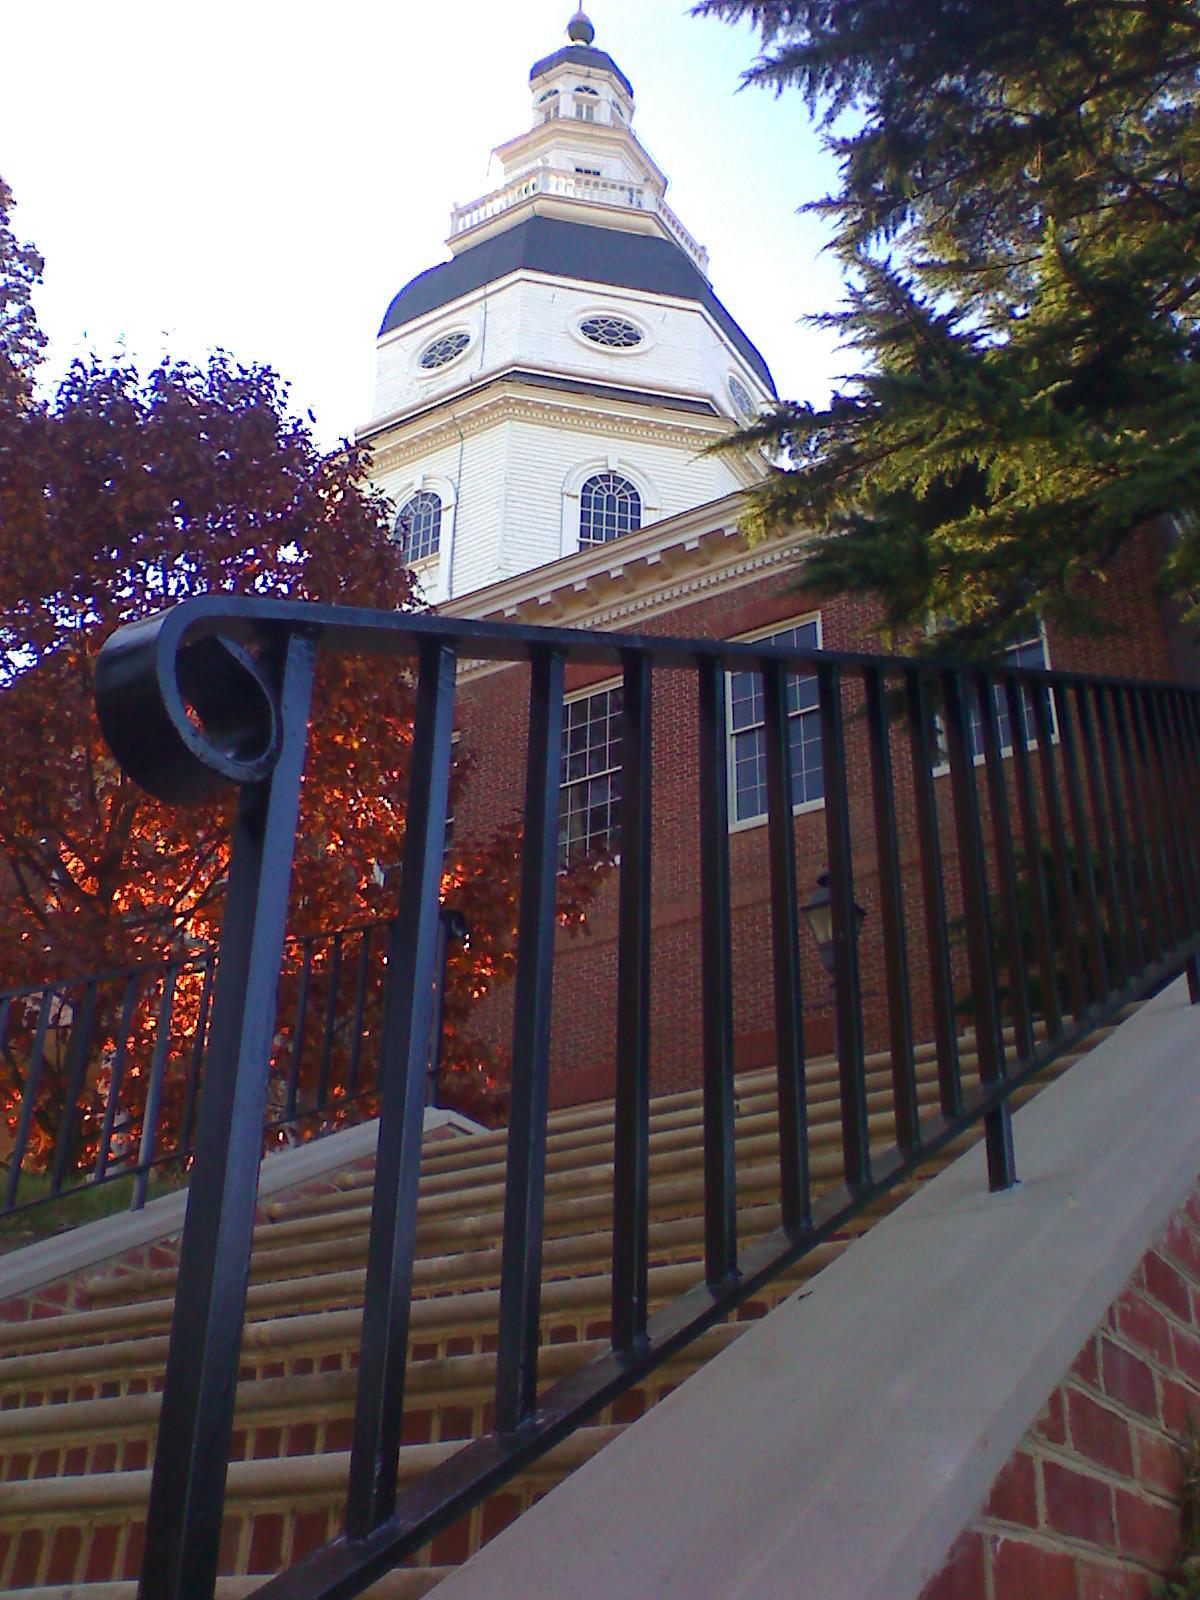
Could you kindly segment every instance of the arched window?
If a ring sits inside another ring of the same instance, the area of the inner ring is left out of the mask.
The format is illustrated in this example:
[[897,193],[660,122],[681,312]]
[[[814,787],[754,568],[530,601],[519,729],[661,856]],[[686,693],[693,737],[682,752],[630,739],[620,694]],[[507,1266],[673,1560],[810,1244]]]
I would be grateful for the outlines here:
[[442,515],[442,503],[437,493],[422,489],[405,502],[399,513],[396,524],[396,537],[401,543],[405,561],[411,564],[438,553]]
[[580,524],[579,541],[581,548],[600,544],[640,529],[642,516],[641,498],[635,486],[626,479],[613,472],[602,472],[586,480],[580,491]]

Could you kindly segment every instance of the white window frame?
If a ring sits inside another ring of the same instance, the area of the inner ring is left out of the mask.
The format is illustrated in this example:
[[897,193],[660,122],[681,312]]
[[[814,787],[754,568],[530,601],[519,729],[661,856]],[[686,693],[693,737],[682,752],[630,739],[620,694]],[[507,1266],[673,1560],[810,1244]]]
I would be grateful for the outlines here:
[[[737,732],[744,734],[752,729],[733,730],[733,673],[727,671],[725,684],[727,729],[727,764],[728,820],[730,833],[739,833],[768,825],[768,812],[738,819],[737,812],[736,760],[735,756]],[[779,621],[737,639],[737,643],[755,643],[770,639],[783,632],[812,623],[816,623],[816,648],[823,649],[823,615],[817,610]],[[798,801],[792,807],[793,816],[825,809],[825,797]]]
[[[439,564],[447,507],[446,501],[436,485],[423,481],[409,488],[400,504],[393,522],[392,539],[400,546],[405,565],[410,571],[418,573],[425,572]],[[400,518],[409,505],[420,496],[427,496],[437,501],[438,507],[436,537],[434,548],[414,558],[409,557],[399,526]]]
[[576,85],[572,92],[573,114],[576,119],[594,123],[602,120],[597,115],[597,108],[603,101],[597,90],[589,86]]
[[[603,773],[587,774],[582,778],[568,780],[564,775],[566,759],[567,708],[604,694],[623,689],[623,678],[613,677],[564,696],[563,740],[560,761],[559,806],[560,826],[562,815],[562,800],[568,789],[578,787],[589,782],[595,777],[613,773],[623,773],[623,764],[603,769]],[[572,863],[572,857],[562,855],[563,845],[561,833],[556,845],[558,872],[564,872]],[[611,833],[606,845],[617,863],[620,859],[619,848],[613,850]],[[610,821],[610,831],[619,828],[619,816]],[[589,842],[578,859],[585,859],[592,846]],[[617,807],[621,800],[618,795]]]
[[[575,312],[568,323],[568,330],[574,341],[591,355],[622,360],[639,357],[654,349],[656,342],[652,331],[645,318],[622,307],[617,309],[611,305],[591,305]],[[615,346],[599,344],[587,338],[581,331],[582,324],[590,319],[607,317],[629,322],[641,335],[640,343],[631,346]]]
[[[412,377],[419,383],[433,383],[465,361],[476,345],[477,331],[472,324],[456,323],[436,332],[428,331],[413,352],[410,367]],[[446,361],[430,368],[421,366],[421,356],[432,346],[444,338],[452,337],[459,334],[466,334],[467,342],[456,354]]]
[[[936,780],[949,775],[948,743],[942,715],[935,712],[931,720],[935,758],[931,768],[931,774]],[[1049,642],[1044,625],[1039,625],[1038,635],[1017,640],[1003,652],[996,661],[980,665],[1004,666],[1004,657],[1014,651],[1024,649],[1040,640],[1043,657],[1042,670],[1052,670]],[[1053,695],[1048,700],[1052,747],[1059,742],[1058,714]],[[972,766],[979,767],[986,765],[986,755],[982,747],[982,722],[980,722],[979,740],[981,748],[972,757]],[[1014,744],[1001,742],[999,751],[1002,761],[1012,757]],[[1024,742],[1027,752],[1036,752],[1039,747],[1037,737],[1031,737]],[[972,723],[970,704],[964,704],[969,740]],[[944,756],[942,760],[935,759],[939,752]]]

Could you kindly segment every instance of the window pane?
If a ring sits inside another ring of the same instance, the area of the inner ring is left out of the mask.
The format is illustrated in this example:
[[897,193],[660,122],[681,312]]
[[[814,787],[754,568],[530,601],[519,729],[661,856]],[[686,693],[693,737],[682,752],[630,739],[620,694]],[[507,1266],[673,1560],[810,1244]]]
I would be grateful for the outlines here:
[[641,528],[642,507],[639,493],[632,483],[615,473],[607,472],[590,477],[582,487],[580,495],[580,529],[579,540],[581,547],[601,544]]
[[401,509],[396,522],[396,536],[402,544],[405,561],[410,564],[437,553],[439,548],[442,506],[439,496],[431,491],[420,491],[409,499]]
[[[740,823],[767,815],[764,717],[765,713],[761,674],[749,670],[730,673],[730,721],[733,756],[734,819]],[[806,672],[786,676],[786,697],[791,755],[793,805],[800,805],[824,798],[816,676]],[[816,618],[781,630],[758,642],[802,648],[819,648],[819,624]]]
[[618,687],[573,700],[564,707],[558,856],[560,868],[573,858],[603,848],[615,851],[619,848],[618,821],[620,790],[622,688]]

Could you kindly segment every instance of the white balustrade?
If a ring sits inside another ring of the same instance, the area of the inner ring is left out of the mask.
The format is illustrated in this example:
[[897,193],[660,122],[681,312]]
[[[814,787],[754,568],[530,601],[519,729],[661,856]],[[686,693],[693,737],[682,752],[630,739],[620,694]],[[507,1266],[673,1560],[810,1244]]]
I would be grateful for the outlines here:
[[538,194],[556,195],[604,205],[649,211],[660,217],[676,241],[703,271],[707,269],[708,252],[696,242],[663,199],[644,183],[552,168],[539,168],[512,181],[496,191],[452,210],[452,238],[457,236],[523,203]]

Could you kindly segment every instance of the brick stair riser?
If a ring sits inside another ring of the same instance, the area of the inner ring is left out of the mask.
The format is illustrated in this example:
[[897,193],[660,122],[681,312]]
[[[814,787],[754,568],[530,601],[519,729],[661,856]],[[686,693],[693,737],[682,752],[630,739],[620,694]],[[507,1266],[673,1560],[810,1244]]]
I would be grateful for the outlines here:
[[[127,1306],[70,1314],[40,1322],[0,1326],[0,1350],[31,1350],[48,1343],[57,1348],[65,1338],[107,1342],[85,1346],[106,1370],[112,1369],[112,1348],[133,1333],[141,1334],[139,1349],[152,1345],[156,1361],[161,1340],[145,1337],[170,1326],[171,1301],[146,1301]],[[549,1302],[554,1302],[554,1249],[559,1237],[570,1246],[578,1244],[581,1222],[606,1222],[611,1220],[611,1196],[588,1194],[547,1210]],[[357,1316],[354,1308],[362,1295],[363,1269],[301,1280],[301,1292],[291,1302],[304,1305],[304,1291],[311,1291],[315,1302],[337,1314]],[[252,1287],[245,1347],[258,1347],[262,1337],[269,1345],[281,1319],[269,1317],[283,1297],[282,1286],[269,1283]],[[413,1305],[413,1331],[454,1315],[491,1315],[491,1307],[483,1298],[445,1295],[419,1299]],[[651,1214],[690,1214],[702,1199],[703,1180],[701,1175],[651,1186]],[[778,1168],[771,1162],[738,1171],[739,1202],[746,1205],[778,1193]],[[12,1354],[0,1361],[0,1396],[12,1391],[14,1382],[45,1381],[44,1371],[54,1372],[53,1364],[35,1371]],[[840,1154],[815,1159],[811,1168],[814,1196],[841,1181]],[[943,1151],[938,1166],[953,1157],[975,1134],[967,1134]],[[309,1316],[295,1333],[306,1337],[313,1333]],[[339,1321],[333,1337],[341,1340],[347,1325]],[[1018,1104],[1036,1091],[1031,1088],[1018,1094]],[[495,1267],[499,1254],[489,1251],[490,1265]],[[283,1323],[301,1323],[301,1317],[282,1318]],[[555,1222],[567,1228],[555,1238]],[[1063,1071],[1070,1063],[1065,1058],[1058,1066]],[[499,1215],[489,1219],[499,1230]]]
[[[166,1299],[69,1313],[54,1319],[56,1340],[94,1347],[95,1343],[154,1333],[169,1326],[173,1302]],[[548,1196],[547,1232],[554,1238],[577,1233],[582,1219],[611,1221],[611,1196],[606,1189],[597,1195],[594,1185],[581,1196],[573,1196],[565,1205]],[[691,1211],[702,1198],[704,1182],[697,1151],[684,1169],[690,1175],[651,1185],[651,1213],[661,1218]],[[348,1307],[361,1299],[364,1270],[358,1269],[300,1280],[321,1306]],[[8,1387],[9,1360],[15,1353],[44,1345],[46,1333],[35,1323],[0,1325],[0,1394]],[[769,1161],[738,1170],[738,1200],[747,1205],[755,1199],[771,1201],[778,1192],[778,1163]],[[278,1284],[258,1284],[249,1290],[247,1338],[262,1319],[269,1319],[285,1297]],[[841,1153],[830,1150],[815,1157],[809,1166],[815,1195],[842,1181]],[[428,1281],[413,1306],[415,1328],[433,1300],[450,1298],[430,1294],[437,1281]],[[502,1214],[497,1210],[493,1216],[475,1219],[474,1236],[497,1236]],[[775,1139],[751,1140],[742,1150],[742,1155],[774,1153]],[[423,1239],[418,1226],[418,1247],[428,1248],[428,1235]],[[603,1169],[611,1185],[611,1169]]]
[[[161,1373],[168,1345],[165,1334],[87,1347],[73,1346],[12,1357],[0,1367],[9,1388],[27,1397],[32,1388],[44,1393],[62,1390],[70,1383],[123,1382]],[[249,1377],[281,1376],[296,1359],[348,1363],[356,1357],[361,1317],[360,1307],[324,1313],[305,1313],[247,1325],[242,1348],[243,1372]],[[446,1353],[442,1348],[449,1341],[464,1340],[480,1353],[498,1324],[499,1293],[493,1289],[414,1302],[410,1323],[414,1358]],[[547,1341],[557,1329],[580,1328],[608,1318],[610,1288],[607,1273],[547,1283],[542,1291],[541,1322]],[[695,1285],[702,1273],[697,1262],[689,1262],[651,1270],[649,1284],[652,1304],[661,1304]]]
[[[233,1459],[247,1466],[261,1462],[283,1462],[280,1472],[289,1473],[289,1458],[314,1456],[318,1451],[346,1451],[352,1434],[353,1374],[323,1374],[320,1384],[304,1386],[292,1379],[254,1387],[276,1390],[276,1398],[248,1396],[239,1403]],[[491,1427],[495,1362],[488,1358],[457,1358],[466,1368],[453,1389],[434,1394],[417,1382],[406,1406],[405,1448],[464,1441]],[[25,1482],[10,1479],[9,1502],[0,1499],[0,1516],[18,1514],[25,1523],[62,1520],[69,1513],[85,1517],[95,1512],[97,1500],[86,1493],[84,1474],[92,1470],[76,1445],[75,1476],[55,1466],[53,1439],[38,1452]],[[664,1387],[671,1388],[738,1335],[744,1324],[731,1324],[710,1331],[695,1351],[680,1356],[615,1405],[616,1420],[626,1420],[651,1404]],[[129,1457],[100,1470],[127,1475],[109,1482],[128,1487],[134,1483],[128,1466],[145,1467],[157,1410],[157,1396],[140,1397],[138,1419],[115,1417],[114,1441],[129,1447]],[[570,1373],[605,1347],[600,1340],[569,1346],[549,1346],[543,1351],[542,1379],[545,1384]],[[263,1478],[248,1470],[231,1486],[232,1504],[241,1507],[237,1492],[254,1502]],[[109,1402],[97,1402],[91,1407],[97,1429],[111,1426],[107,1416],[117,1409]],[[606,1411],[597,1421],[612,1420]],[[441,1411],[429,1408],[435,1398]],[[73,1497],[72,1483],[82,1492]]]
[[[265,1209],[274,1221],[256,1230],[255,1246],[269,1247],[316,1230],[335,1234],[345,1228],[356,1232],[370,1209],[371,1184],[357,1180],[325,1198],[318,1210],[304,1201],[280,1202]],[[563,1153],[548,1152],[548,1194],[567,1192],[611,1177],[611,1123],[589,1132],[587,1140]],[[667,1130],[651,1138],[651,1172],[671,1171],[688,1165],[700,1137],[695,1119],[685,1128]],[[775,1098],[772,1090],[750,1101],[739,1095],[736,1137],[774,1139]],[[886,1145],[895,1138],[890,1071],[876,1074],[868,1098],[872,1138]],[[810,1139],[815,1147],[837,1144],[840,1101],[835,1082],[826,1098],[809,1098]],[[485,1204],[503,1195],[504,1160],[495,1158],[474,1168],[474,1194],[486,1196]],[[923,1108],[932,1108],[938,1100],[936,1061],[927,1057],[917,1072],[918,1099]],[[427,1187],[423,1179],[421,1191],[428,1214],[453,1215],[462,1202],[453,1192]],[[978,1082],[976,1057],[966,1055],[961,1062],[965,1088]],[[1079,1058],[1073,1054],[1054,1065],[1059,1072]],[[582,1158],[589,1150],[595,1159],[589,1163]]]
[[[365,1268],[320,1272],[319,1267],[334,1261],[343,1269],[350,1246],[344,1241],[323,1255],[310,1255],[310,1273],[286,1279],[259,1279],[250,1286],[248,1316],[268,1316],[284,1302],[330,1308],[350,1305],[362,1295]],[[593,1197],[598,1188],[609,1211],[607,1188],[612,1182],[612,1167],[590,1167],[548,1186],[547,1273],[574,1267],[587,1259],[587,1248],[577,1231],[580,1220],[577,1210],[570,1216],[571,1232],[560,1238],[555,1238],[554,1200],[577,1186]],[[165,1298],[74,1314],[62,1332],[64,1337],[99,1338],[132,1330],[148,1331],[169,1326],[171,1302]],[[498,1282],[499,1248],[481,1251],[471,1249],[417,1261],[416,1284],[418,1294],[447,1285],[489,1284]],[[812,1149],[824,1154],[811,1164],[814,1185],[840,1181],[840,1128],[834,1125],[812,1129]],[[773,1154],[777,1144],[775,1132],[744,1131],[737,1146],[740,1161]],[[686,1152],[672,1152],[666,1161],[651,1163],[652,1177],[696,1169],[701,1155],[694,1145]],[[0,1353],[22,1349],[39,1337],[34,1328],[18,1325],[0,1328]],[[499,1234],[502,1214],[497,1206],[492,1214],[471,1218],[471,1238]],[[173,1273],[140,1274],[135,1285],[140,1294],[169,1285]],[[419,1214],[419,1248],[429,1249],[429,1218],[426,1210]],[[920,1100],[927,1107],[936,1097],[936,1086],[926,1086]],[[770,1184],[777,1181],[769,1161],[762,1165]],[[868,1120],[872,1135],[881,1133],[877,1118]],[[366,1258],[365,1226],[357,1245]],[[503,1189],[497,1185],[495,1197],[502,1201]],[[689,1206],[694,1198],[690,1192],[682,1198]],[[1071,1063],[1065,1058],[1061,1070]]]
[[[596,1160],[612,1159],[612,1121],[549,1142],[546,1165],[547,1175],[571,1174],[587,1164],[580,1159],[585,1152],[593,1152]],[[695,1115],[690,1111],[651,1121],[651,1156],[691,1147],[695,1141],[698,1124]],[[750,1096],[739,1094],[737,1098],[737,1129],[773,1126],[776,1113],[776,1096],[773,1084]],[[841,1101],[836,1080],[831,1080],[815,1094],[810,1083],[807,1098],[812,1126],[835,1122]],[[369,1180],[359,1178],[337,1184],[321,1209],[330,1211],[369,1203],[372,1186]],[[471,1175],[474,1182],[483,1185],[503,1182],[505,1171],[503,1142],[489,1148],[485,1160],[472,1151]],[[892,1106],[891,1076],[878,1071],[867,1078],[870,1107],[884,1119]],[[419,1195],[462,1193],[461,1174],[432,1172],[422,1171]],[[273,1202],[264,1207],[265,1215],[277,1223],[311,1214],[312,1207],[303,1200]],[[936,1085],[936,1064],[924,1063],[917,1080],[928,1086]]]
[[[340,1529],[349,1456],[340,1450],[316,1457],[232,1463],[229,1470],[226,1513],[222,1536],[222,1564],[266,1573],[297,1558],[297,1534],[311,1549],[313,1525],[320,1524],[327,1538]],[[115,1574],[95,1572],[97,1548],[105,1561],[112,1561],[113,1545],[134,1543],[134,1556],[140,1552],[141,1517],[148,1497],[149,1471],[111,1473],[79,1480],[47,1479],[28,1484],[0,1484],[0,1529],[19,1519],[24,1537],[41,1541],[42,1569],[29,1575],[28,1582],[45,1582],[55,1546],[64,1534],[75,1543],[75,1570],[67,1582],[84,1582],[90,1570],[97,1578]],[[527,1470],[513,1487],[517,1494],[541,1493],[619,1434],[621,1425],[598,1425],[582,1428]],[[406,1446],[400,1453],[400,1482],[412,1482],[460,1448],[457,1440],[434,1444]],[[13,1571],[20,1550],[14,1540],[0,1569],[0,1585],[8,1592],[24,1574]],[[124,1548],[115,1575],[126,1576],[131,1551]],[[274,1533],[269,1550],[262,1550],[264,1528]],[[257,1559],[253,1549],[256,1538],[261,1542]]]
[[[0,1412],[0,1448],[5,1453],[76,1449],[103,1440],[152,1439],[159,1415],[160,1393],[157,1389],[142,1393]],[[315,1371],[241,1384],[237,1396],[236,1429],[248,1440],[247,1456],[288,1454],[287,1446],[268,1451],[255,1446],[252,1436],[257,1429],[295,1429],[347,1419],[352,1415],[357,1381],[356,1370],[349,1368],[326,1372]],[[493,1397],[496,1368],[494,1351],[486,1353],[411,1361],[406,1375],[406,1413],[428,1419],[439,1409],[484,1409]],[[607,1350],[607,1341],[582,1339],[569,1343],[546,1343],[539,1354],[539,1373],[542,1384],[556,1381]],[[713,1328],[669,1364],[674,1376],[693,1369],[740,1334],[743,1323],[728,1323]],[[51,1475],[61,1475],[66,1469],[59,1465]],[[839,1253],[835,1247],[825,1260]]]

